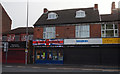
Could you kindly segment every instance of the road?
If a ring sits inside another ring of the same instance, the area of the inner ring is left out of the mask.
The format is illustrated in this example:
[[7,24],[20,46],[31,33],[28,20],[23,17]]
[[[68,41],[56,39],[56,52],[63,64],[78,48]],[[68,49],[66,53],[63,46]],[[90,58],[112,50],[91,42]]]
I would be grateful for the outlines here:
[[88,65],[84,66],[70,66],[56,65],[2,65],[2,71],[5,72],[120,72],[120,68],[119,67],[115,67],[111,66],[113,67],[110,66],[106,67],[108,66],[104,67],[100,66],[86,66]]

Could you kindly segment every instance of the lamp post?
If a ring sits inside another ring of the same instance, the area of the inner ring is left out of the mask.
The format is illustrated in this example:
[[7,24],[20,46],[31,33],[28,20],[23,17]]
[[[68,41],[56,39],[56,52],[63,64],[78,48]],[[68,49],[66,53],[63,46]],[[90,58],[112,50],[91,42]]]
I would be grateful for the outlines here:
[[26,20],[27,18],[26,23],[26,43],[25,56],[25,65],[27,65],[27,60],[28,48],[28,8],[29,4],[28,6],[28,0],[27,1],[27,16]]

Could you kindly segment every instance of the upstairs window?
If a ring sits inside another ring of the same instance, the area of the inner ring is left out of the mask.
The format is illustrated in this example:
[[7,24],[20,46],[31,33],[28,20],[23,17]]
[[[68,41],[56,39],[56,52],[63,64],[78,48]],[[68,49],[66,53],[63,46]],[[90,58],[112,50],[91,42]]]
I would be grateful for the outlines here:
[[101,36],[104,37],[118,37],[118,25],[116,24],[102,24],[101,27]]
[[28,35],[28,40],[33,40],[33,35]]
[[77,11],[76,12],[76,16],[74,17],[78,18],[82,18],[86,17],[85,11],[81,10]]
[[21,34],[21,41],[26,41],[26,34]]
[[15,39],[15,34],[8,34],[7,37],[7,41],[14,41]]
[[56,13],[52,12],[48,14],[48,19],[57,19],[58,15]]
[[2,36],[2,41],[7,41],[7,36]]
[[90,33],[88,32],[90,32],[89,27],[89,25],[80,25],[76,26],[76,38],[81,38],[90,37]]
[[15,35],[15,41],[20,41],[20,35]]
[[44,39],[51,39],[55,38],[55,27],[44,27],[43,36]]

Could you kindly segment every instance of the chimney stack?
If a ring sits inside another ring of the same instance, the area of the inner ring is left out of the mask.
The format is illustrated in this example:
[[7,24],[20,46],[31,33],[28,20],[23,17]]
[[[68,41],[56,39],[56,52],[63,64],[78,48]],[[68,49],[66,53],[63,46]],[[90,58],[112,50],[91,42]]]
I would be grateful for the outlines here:
[[115,8],[116,10],[115,6],[115,2],[112,2],[111,11],[111,13],[114,13]]
[[47,7],[46,9],[45,7],[43,13],[47,13],[48,11]]
[[97,10],[98,10],[98,4],[94,4],[94,9]]

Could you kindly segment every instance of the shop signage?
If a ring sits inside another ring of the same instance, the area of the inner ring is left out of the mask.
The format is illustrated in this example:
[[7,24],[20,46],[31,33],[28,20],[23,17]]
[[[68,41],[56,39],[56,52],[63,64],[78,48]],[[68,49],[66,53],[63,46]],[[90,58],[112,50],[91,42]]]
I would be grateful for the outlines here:
[[63,45],[63,39],[40,39],[38,40],[33,40],[33,45]]
[[89,39],[64,39],[64,45],[69,45],[82,44],[102,44],[102,38],[91,38]]
[[105,44],[120,44],[120,38],[102,38],[102,43]]
[[25,41],[21,41],[19,42],[9,42],[9,48],[25,48],[26,46],[26,42]]

